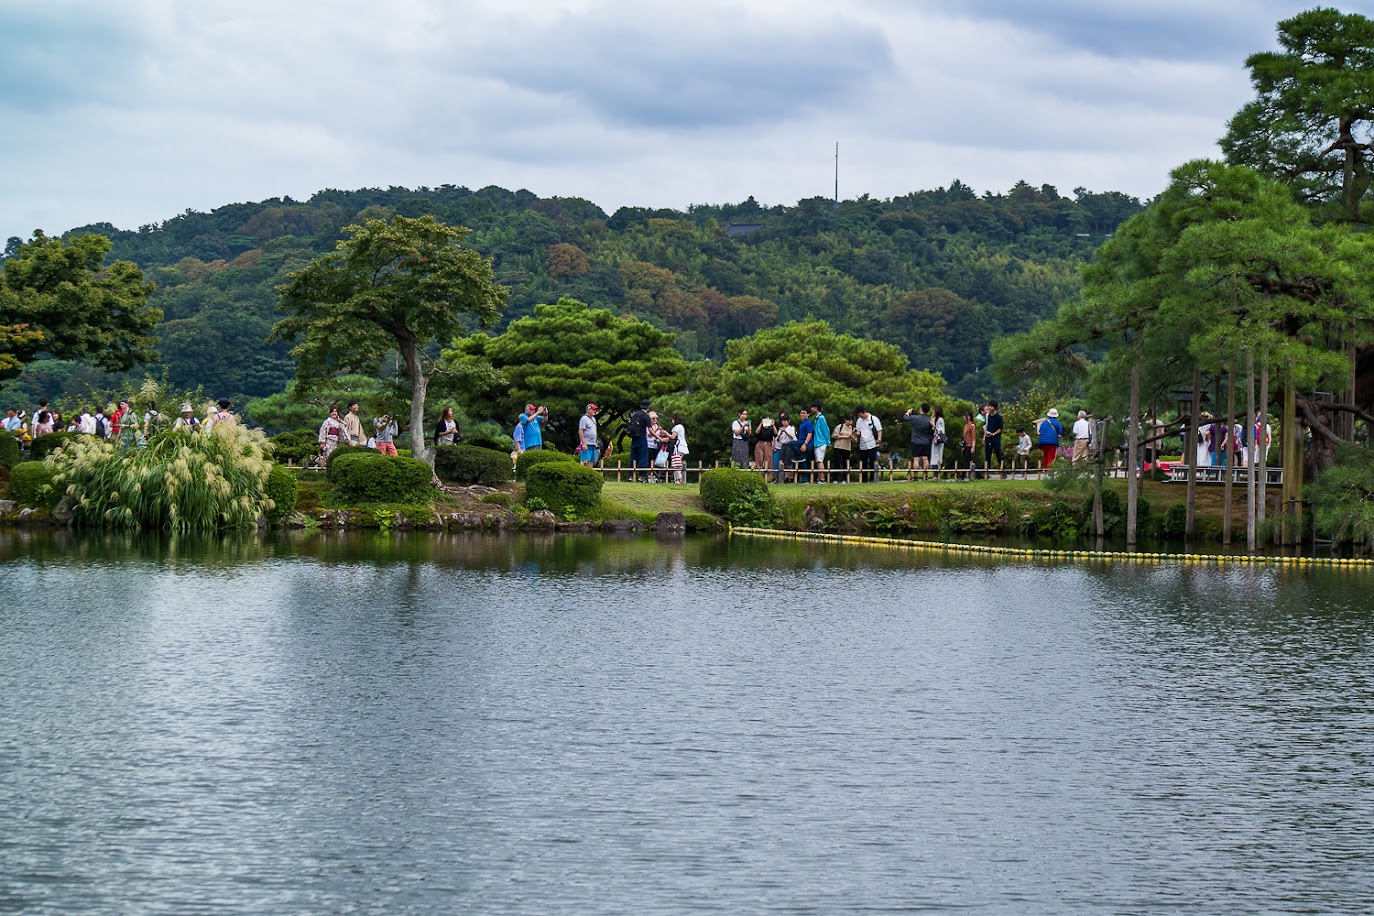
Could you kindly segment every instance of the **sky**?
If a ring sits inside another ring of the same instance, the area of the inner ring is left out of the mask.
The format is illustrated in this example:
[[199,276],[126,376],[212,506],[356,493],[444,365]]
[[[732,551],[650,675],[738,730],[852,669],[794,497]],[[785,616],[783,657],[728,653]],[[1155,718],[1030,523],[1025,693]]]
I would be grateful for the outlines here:
[[[840,196],[886,198],[961,180],[978,191],[1006,191],[1017,181],[1152,197],[1166,186],[1169,170],[1191,158],[1214,157],[1228,118],[1251,97],[1245,56],[1275,47],[1275,23],[1314,4],[1258,0],[693,0],[689,3],[651,0],[329,0],[0,0],[0,239],[105,222],[127,229],[230,203],[289,196],[302,200],[324,188],[455,185],[530,190],[539,196],[586,197],[610,213],[622,205],[673,208],[756,199],[767,206],[834,194],[837,142]],[[1374,15],[1362,0],[1341,9]]]

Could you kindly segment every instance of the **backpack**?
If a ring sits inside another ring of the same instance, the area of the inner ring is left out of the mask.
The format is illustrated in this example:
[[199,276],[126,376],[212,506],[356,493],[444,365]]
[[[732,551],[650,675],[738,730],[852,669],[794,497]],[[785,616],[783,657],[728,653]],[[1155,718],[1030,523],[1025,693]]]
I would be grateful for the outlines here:
[[626,431],[631,439],[643,438],[646,436],[648,424],[648,416],[645,411],[640,410],[631,416],[626,428]]

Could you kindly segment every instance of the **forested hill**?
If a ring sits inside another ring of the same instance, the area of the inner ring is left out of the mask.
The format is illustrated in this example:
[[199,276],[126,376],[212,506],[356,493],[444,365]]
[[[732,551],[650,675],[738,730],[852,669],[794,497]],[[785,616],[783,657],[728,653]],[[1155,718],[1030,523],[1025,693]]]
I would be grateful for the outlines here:
[[[960,391],[976,384],[965,376],[986,364],[989,342],[999,334],[1026,328],[1078,293],[1077,268],[1122,221],[1142,208],[1139,201],[1122,193],[1076,190],[1071,198],[1021,182],[1005,194],[977,194],[958,180],[947,187],[894,198],[833,201],[817,197],[789,206],[760,207],[752,198],[738,205],[696,205],[685,211],[622,208],[609,216],[591,202],[488,187],[475,192],[462,187],[326,190],[301,203],[289,198],[223,206],[209,213],[188,212],[162,223],[127,232],[106,224],[73,229],[68,236],[97,232],[111,237],[114,257],[137,262],[157,284],[153,303],[165,311],[160,348],[171,382],[242,400],[282,390],[294,372],[286,346],[263,343],[277,315],[275,287],[287,272],[332,249],[344,226],[366,217],[435,215],[445,222],[471,227],[470,246],[494,259],[499,281],[511,288],[505,323],[566,294],[676,331],[678,348],[689,358],[722,356],[726,341],[789,320],[815,316],[842,331],[897,343],[916,367],[938,371]],[[50,374],[43,388],[68,387]],[[56,364],[29,370],[62,374]]]

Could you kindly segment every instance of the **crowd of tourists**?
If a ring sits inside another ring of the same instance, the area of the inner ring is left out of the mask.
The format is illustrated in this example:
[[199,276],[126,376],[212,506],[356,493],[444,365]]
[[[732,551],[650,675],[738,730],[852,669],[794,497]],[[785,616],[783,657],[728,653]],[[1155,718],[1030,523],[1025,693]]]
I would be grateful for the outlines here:
[[22,448],[28,448],[36,438],[57,432],[81,433],[117,444],[122,449],[146,444],[148,436],[163,429],[182,430],[199,433],[230,417],[231,402],[225,398],[219,401],[217,410],[210,411],[204,419],[197,418],[191,403],[182,403],[179,416],[169,422],[154,408],[139,414],[128,400],[121,400],[112,408],[84,407],[74,416],[64,418],[60,412],[50,408],[47,399],[41,399],[31,412],[13,407],[7,408],[5,420],[0,421],[0,428],[8,431],[18,438]]

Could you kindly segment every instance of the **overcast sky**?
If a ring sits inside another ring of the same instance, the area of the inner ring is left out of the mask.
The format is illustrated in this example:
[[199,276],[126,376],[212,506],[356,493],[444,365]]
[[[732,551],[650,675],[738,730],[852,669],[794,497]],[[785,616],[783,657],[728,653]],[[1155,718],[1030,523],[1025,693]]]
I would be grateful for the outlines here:
[[0,238],[105,221],[125,229],[228,203],[372,186],[497,185],[547,196],[586,197],[610,213],[622,205],[674,207],[755,199],[781,205],[834,191],[834,144],[840,143],[840,195],[887,197],[962,180],[979,191],[1005,191],[1017,180],[1152,196],[1163,188],[1170,168],[1193,157],[1214,156],[1228,117],[1252,96],[1243,62],[1249,53],[1274,47],[1275,22],[1315,4],[1269,0],[698,0],[662,3],[651,0],[331,0],[327,3],[292,0],[0,0]]

